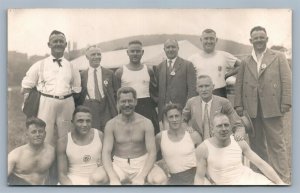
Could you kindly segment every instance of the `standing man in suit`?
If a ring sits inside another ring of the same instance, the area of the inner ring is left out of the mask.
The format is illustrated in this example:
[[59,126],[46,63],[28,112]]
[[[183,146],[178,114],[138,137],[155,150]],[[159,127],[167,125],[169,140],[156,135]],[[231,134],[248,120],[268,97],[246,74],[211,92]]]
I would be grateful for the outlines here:
[[252,54],[244,59],[240,68],[237,78],[236,87],[235,108],[239,115],[242,115],[243,110],[246,110],[251,118],[255,129],[255,136],[250,138],[250,143],[251,147],[255,152],[272,166],[283,180],[288,184],[290,176],[286,145],[284,135],[283,117],[285,113],[289,111],[291,107],[291,72],[286,59],[283,53],[275,52],[267,48],[268,37],[265,28],[258,26],[252,29],[250,33],[250,41],[253,46]]
[[197,91],[199,94],[199,96],[196,96],[188,100],[186,105],[183,111],[183,117],[184,121],[190,125],[193,129],[199,132],[201,136],[203,141],[206,139],[211,137],[212,135],[213,122],[212,121],[215,114],[221,112],[227,115],[230,121],[233,126],[232,128],[234,132],[235,139],[238,141],[244,139],[245,133],[245,129],[242,123],[240,118],[235,111],[232,106],[229,100],[225,98],[212,94],[214,87],[212,80],[208,75],[200,75],[197,80]]
[[192,63],[179,57],[178,56],[178,52],[179,48],[177,40],[172,39],[168,39],[164,44],[164,49],[167,59],[161,63],[159,65],[155,70],[156,77],[158,81],[158,90],[159,94],[158,103],[158,111],[159,121],[163,121],[163,110],[166,104],[171,103],[178,103],[182,106],[186,106],[185,105],[188,99],[196,95],[196,72],[194,67]]
[[104,131],[105,123],[112,118],[117,115],[116,100],[116,94],[118,87],[116,79],[113,72],[111,70],[104,68],[100,66],[101,58],[101,52],[100,48],[94,45],[87,48],[86,51],[86,57],[89,61],[90,67],[86,70],[81,73],[81,77],[82,91],[80,97],[77,101],[77,105],[82,105],[89,107],[91,111],[93,117],[92,122],[92,128],[95,128],[99,130]]
[[238,67],[241,61],[234,56],[227,52],[223,51],[215,50],[215,47],[217,43],[218,39],[214,30],[210,29],[205,29],[202,33],[201,38],[200,36],[200,41],[202,45],[203,51],[191,56],[189,59],[195,66],[197,74],[197,77],[201,75],[209,75],[215,85],[214,89],[213,94],[224,97],[227,97],[226,84],[225,80],[229,77],[238,73]]
[[47,134],[45,140],[46,144],[47,142],[56,147],[57,139],[63,137],[68,133],[68,129],[71,128],[72,113],[75,108],[73,94],[81,92],[80,77],[79,71],[69,61],[64,58],[64,52],[67,45],[65,34],[59,31],[53,30],[49,37],[48,47],[51,49],[51,55],[48,57],[32,65],[28,71],[22,81],[22,92],[24,95],[24,102],[29,95],[30,90],[36,87],[41,93],[37,117],[46,122],[46,130]]

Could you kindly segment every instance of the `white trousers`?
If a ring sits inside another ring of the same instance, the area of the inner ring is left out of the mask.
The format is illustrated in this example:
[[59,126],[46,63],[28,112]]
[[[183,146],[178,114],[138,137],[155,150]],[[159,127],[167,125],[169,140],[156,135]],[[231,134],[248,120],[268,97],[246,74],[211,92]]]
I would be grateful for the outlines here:
[[41,95],[40,102],[38,113],[38,118],[39,118],[46,122],[46,135],[45,142],[50,144],[54,146],[55,148],[58,139],[65,136],[72,127],[72,122],[71,124],[72,117],[73,111],[74,113],[75,106],[73,97],[71,97],[61,100],[53,98],[42,96]]

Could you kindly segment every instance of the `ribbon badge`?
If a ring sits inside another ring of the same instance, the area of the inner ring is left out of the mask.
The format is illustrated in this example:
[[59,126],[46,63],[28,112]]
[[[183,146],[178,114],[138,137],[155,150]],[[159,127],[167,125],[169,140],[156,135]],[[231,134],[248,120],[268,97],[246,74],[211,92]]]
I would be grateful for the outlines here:
[[104,82],[103,82],[105,86],[106,88],[108,84],[108,80],[104,80]]

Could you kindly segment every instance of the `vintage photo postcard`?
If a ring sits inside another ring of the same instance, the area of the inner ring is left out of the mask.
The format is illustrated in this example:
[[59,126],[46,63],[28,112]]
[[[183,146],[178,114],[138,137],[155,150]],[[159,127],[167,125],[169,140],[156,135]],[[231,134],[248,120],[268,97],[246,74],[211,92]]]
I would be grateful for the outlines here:
[[126,186],[130,185],[163,186],[274,185],[291,185],[292,103],[292,11],[288,9],[7,9],[8,36],[7,93],[8,112],[7,181],[8,186],[22,185],[85,186]]

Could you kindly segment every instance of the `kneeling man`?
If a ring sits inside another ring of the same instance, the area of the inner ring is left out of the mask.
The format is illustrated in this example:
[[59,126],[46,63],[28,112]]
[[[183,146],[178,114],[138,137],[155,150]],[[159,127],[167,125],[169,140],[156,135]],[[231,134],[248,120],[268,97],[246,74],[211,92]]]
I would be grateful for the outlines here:
[[164,110],[164,114],[166,118],[169,123],[169,129],[162,131],[156,135],[156,139],[157,149],[161,148],[162,155],[170,172],[169,185],[193,185],[195,175],[196,171],[196,163],[195,148],[202,142],[200,134],[197,132],[188,133],[182,125],[182,107],[178,104],[167,104]]
[[103,160],[104,167],[109,177],[110,183],[112,185],[119,185],[123,182],[131,183],[133,185],[143,185],[147,179],[149,184],[158,185],[166,184],[167,178],[162,169],[155,165],[154,164],[156,157],[156,152],[154,132],[154,128],[150,120],[137,113],[133,112],[137,103],[137,98],[136,91],[130,87],[121,87],[117,93],[117,103],[120,111],[119,115],[107,122],[104,135]]
[[28,140],[28,143],[13,150],[8,154],[8,185],[45,185],[49,175],[49,169],[53,162],[55,157],[55,152],[54,148],[50,145],[44,142],[46,135],[45,126],[46,128],[46,123],[42,120],[38,118],[33,117],[26,120],[26,136]]
[[[275,184],[280,185],[284,185],[284,184],[273,168],[269,165],[255,153],[250,148],[246,141],[235,141],[231,133],[231,127],[229,119],[227,115],[218,112],[213,119],[213,137],[207,139],[199,145],[196,151],[197,165],[197,170],[195,178],[195,184],[199,185],[203,185],[206,177],[212,183],[216,185],[270,185]],[[246,156],[249,160],[261,170],[264,175],[255,172],[242,164],[242,155]]]
[[72,122],[75,128],[65,136],[58,141],[58,158],[59,180],[60,184],[65,185],[88,185],[103,184],[108,182],[108,178],[102,165],[101,154],[102,149],[103,133],[97,129],[91,128],[92,116],[89,108],[84,106],[77,106],[73,114]]

